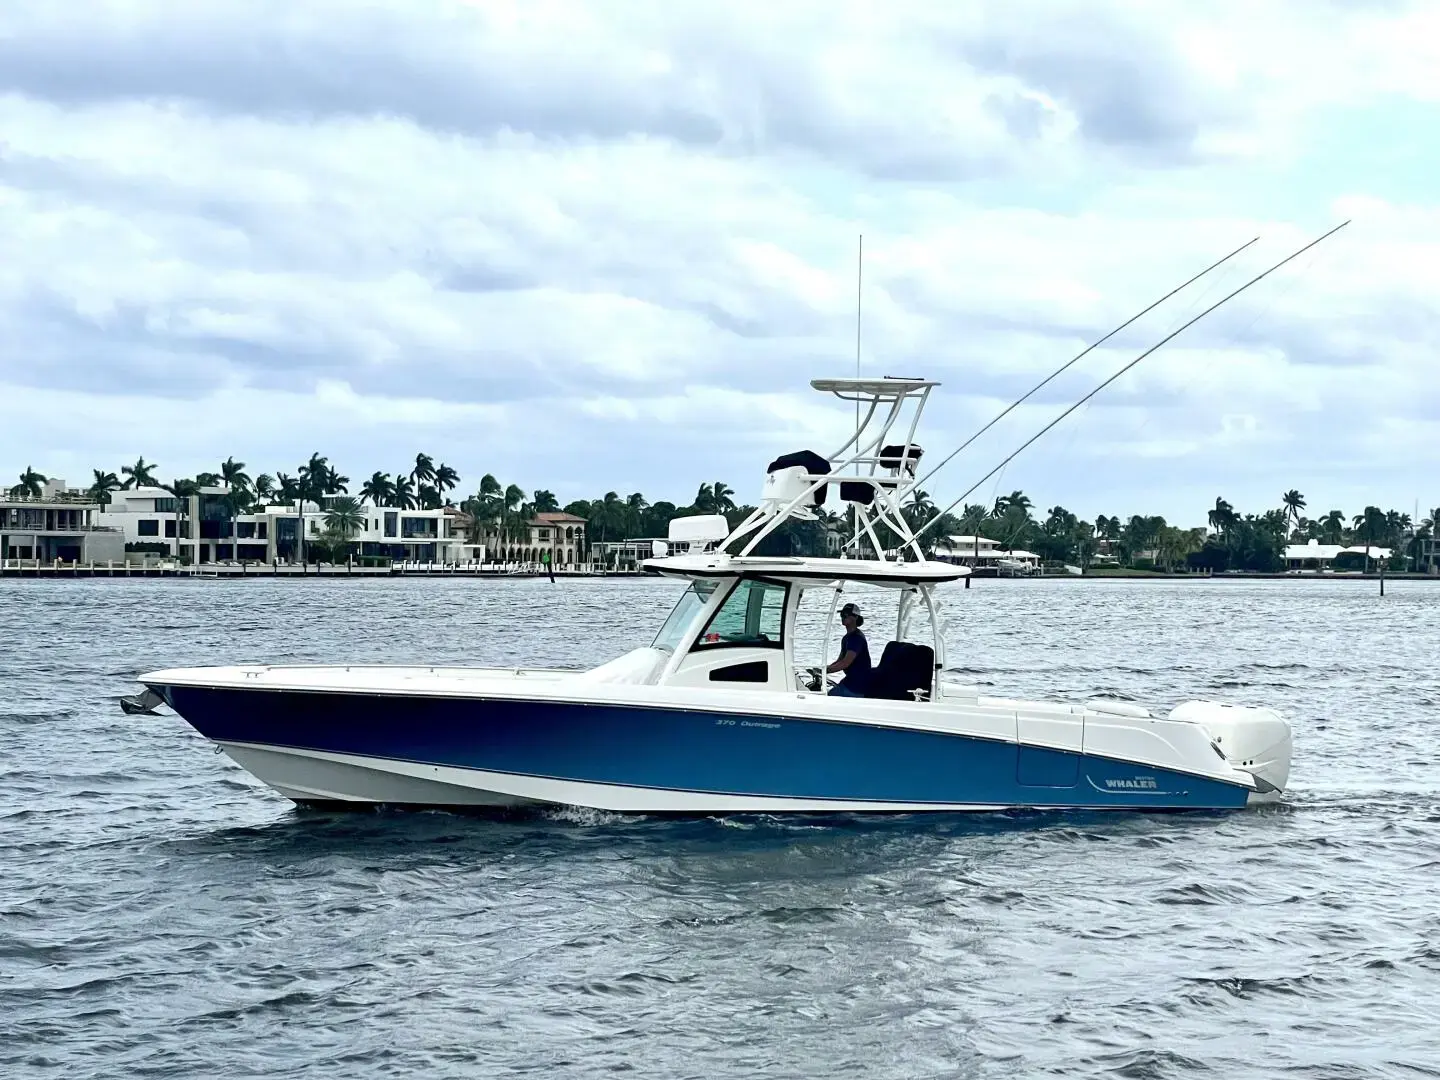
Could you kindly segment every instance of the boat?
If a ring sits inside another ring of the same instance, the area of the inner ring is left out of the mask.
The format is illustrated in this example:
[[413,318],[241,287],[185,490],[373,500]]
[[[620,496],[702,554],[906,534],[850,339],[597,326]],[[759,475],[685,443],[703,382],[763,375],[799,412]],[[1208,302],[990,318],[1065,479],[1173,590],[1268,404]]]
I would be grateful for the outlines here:
[[[248,772],[297,804],[501,809],[563,806],[639,814],[943,812],[1022,809],[1234,810],[1280,798],[1288,782],[1293,738],[1288,720],[1269,707],[1194,699],[1165,712],[1113,698],[1041,703],[986,694],[948,667],[942,599],[962,599],[969,568],[927,558],[906,514],[922,449],[915,441],[919,419],[936,381],[890,377],[816,379],[811,387],[863,412],[847,442],[826,456],[807,449],[779,455],[766,469],[758,508],[733,528],[718,514],[679,518],[642,567],[676,582],[679,597],[651,641],[587,670],[369,665],[248,665],[160,670],[139,676],[144,692],[121,701],[129,713],[155,713],[165,705]],[[840,608],[860,602],[879,656],[861,696],[836,694],[825,670],[834,654]],[[783,523],[815,519],[828,500],[854,514],[854,535],[835,557],[799,557],[777,549]]]

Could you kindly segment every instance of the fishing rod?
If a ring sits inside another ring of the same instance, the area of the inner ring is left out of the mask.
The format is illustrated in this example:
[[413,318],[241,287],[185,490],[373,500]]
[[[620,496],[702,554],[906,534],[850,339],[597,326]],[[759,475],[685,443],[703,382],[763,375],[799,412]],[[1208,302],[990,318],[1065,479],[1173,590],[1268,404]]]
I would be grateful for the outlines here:
[[1057,424],[1126,372],[1191,326],[1261,280],[1328,238],[1350,223],[1348,219],[1267,269],[1195,316],[1125,365],[1056,417],[932,519],[912,536],[915,541],[977,489]]
[[1193,276],[1139,312],[1087,347],[1033,387],[1024,395],[1012,403],[977,431],[915,483],[917,489],[967,447],[1022,403],[1095,349],[1148,313],[1184,289],[1231,259],[1259,240],[1257,236]]

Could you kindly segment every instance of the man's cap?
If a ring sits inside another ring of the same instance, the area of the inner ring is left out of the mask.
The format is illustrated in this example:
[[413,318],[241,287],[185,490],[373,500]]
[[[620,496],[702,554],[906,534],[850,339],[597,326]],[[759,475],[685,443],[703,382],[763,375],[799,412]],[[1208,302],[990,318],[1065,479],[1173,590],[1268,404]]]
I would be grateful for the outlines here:
[[852,615],[856,617],[858,625],[863,625],[864,617],[859,608],[855,603],[851,602],[844,605],[840,610],[839,614],[842,619],[848,615]]

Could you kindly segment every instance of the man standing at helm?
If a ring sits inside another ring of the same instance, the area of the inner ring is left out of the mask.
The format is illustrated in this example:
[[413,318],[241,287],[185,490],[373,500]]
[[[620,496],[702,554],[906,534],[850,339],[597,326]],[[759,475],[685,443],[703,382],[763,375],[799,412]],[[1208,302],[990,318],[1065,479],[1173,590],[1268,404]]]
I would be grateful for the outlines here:
[[865,620],[855,603],[847,603],[841,608],[839,615],[846,632],[841,642],[839,658],[826,668],[827,673],[844,672],[844,679],[829,692],[835,696],[863,697],[869,682],[872,668],[867,639],[860,628]]

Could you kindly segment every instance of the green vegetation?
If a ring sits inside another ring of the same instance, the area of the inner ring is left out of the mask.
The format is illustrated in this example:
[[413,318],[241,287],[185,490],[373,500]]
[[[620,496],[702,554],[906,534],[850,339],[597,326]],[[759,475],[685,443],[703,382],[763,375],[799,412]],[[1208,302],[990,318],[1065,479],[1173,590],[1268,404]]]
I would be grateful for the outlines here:
[[[1030,550],[1047,563],[1076,565],[1098,573],[1122,569],[1134,572],[1274,572],[1284,569],[1284,545],[1312,540],[1325,544],[1391,549],[1390,569],[1403,570],[1415,564],[1420,542],[1434,537],[1440,522],[1440,506],[1415,525],[1407,513],[1370,506],[1351,518],[1336,508],[1317,518],[1305,517],[1306,498],[1295,488],[1282,494],[1277,508],[1241,515],[1222,497],[1207,512],[1207,527],[1180,529],[1159,516],[1097,516],[1092,524],[1057,504],[1036,518],[1032,500],[1018,489],[989,505],[971,504],[929,527],[921,542],[928,554],[948,535],[984,535],[1008,550]],[[265,504],[323,508],[325,532],[302,540],[315,556],[344,556],[353,535],[364,527],[363,502],[400,509],[457,507],[453,494],[462,480],[455,469],[420,452],[409,470],[392,474],[376,471],[350,497],[348,476],[340,475],[318,451],[293,472],[249,476],[245,464],[228,457],[217,470],[161,484],[156,478],[158,466],[141,458],[116,473],[97,469],[87,494],[96,503],[107,504],[118,490],[157,485],[174,495],[178,534],[190,494],[202,487],[226,486],[225,505],[232,518]],[[721,480],[700,484],[689,505],[650,501],[638,491],[623,497],[615,491],[561,505],[550,490],[526,491],[486,473],[473,494],[458,501],[458,509],[468,516],[471,543],[528,543],[530,523],[537,513],[564,511],[585,519],[590,543],[666,536],[671,519],[692,514],[722,513],[734,527],[755,508],[735,502],[735,490]],[[850,520],[843,507],[819,510],[815,521],[788,521],[762,544],[764,554],[823,554],[850,540]],[[904,512],[912,531],[928,527],[939,512],[927,492],[916,491]],[[47,478],[27,465],[10,495],[38,497]],[[1338,559],[1336,569],[1363,568],[1374,561],[1359,553]],[[896,537],[880,529],[881,544],[894,545]]]

